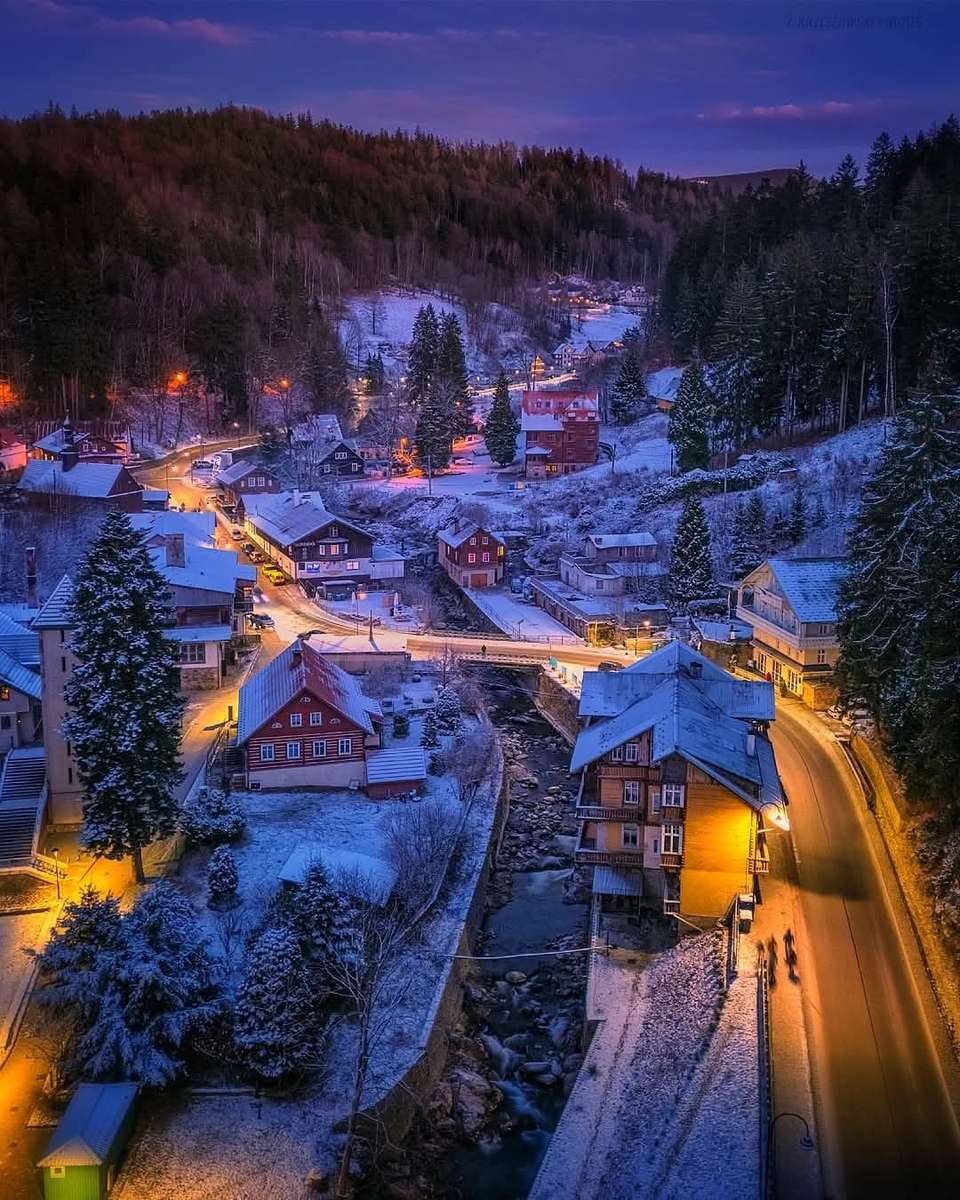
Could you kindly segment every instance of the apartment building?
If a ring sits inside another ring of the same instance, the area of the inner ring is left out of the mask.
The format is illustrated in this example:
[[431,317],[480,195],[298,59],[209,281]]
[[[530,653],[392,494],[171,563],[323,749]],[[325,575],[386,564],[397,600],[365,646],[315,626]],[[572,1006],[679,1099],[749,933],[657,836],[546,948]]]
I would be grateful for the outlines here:
[[525,477],[529,479],[550,478],[582,470],[595,464],[598,458],[600,422],[598,392],[594,390],[526,391],[522,395],[521,426],[524,442]]

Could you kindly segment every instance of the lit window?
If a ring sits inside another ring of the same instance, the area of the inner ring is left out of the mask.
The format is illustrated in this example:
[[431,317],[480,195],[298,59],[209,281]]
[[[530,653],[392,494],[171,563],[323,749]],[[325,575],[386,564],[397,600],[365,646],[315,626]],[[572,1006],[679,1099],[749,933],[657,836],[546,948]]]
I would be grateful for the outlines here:
[[679,824],[665,824],[662,828],[662,853],[667,854],[682,854],[683,826]]
[[352,740],[349,738],[338,738],[338,755],[349,755],[352,751]]
[[467,559],[469,564],[474,564],[476,561],[476,553],[468,553]]
[[489,552],[484,552],[482,555],[482,561],[485,563],[489,563],[490,559],[490,555]]
[[294,712],[290,714],[290,723],[291,727],[298,727],[302,726],[302,713],[298,712]]
[[664,806],[683,807],[685,787],[683,784],[670,783],[662,784],[661,793],[662,803]]
[[641,782],[636,780],[625,780],[623,787],[623,803],[626,805],[639,805],[641,798]]
[[634,848],[640,846],[640,835],[639,826],[635,824],[626,824],[622,826],[622,846],[629,848]]
[[288,760],[297,759],[301,758],[301,743],[298,741],[294,742],[288,742],[286,745],[286,756]]
[[275,746],[271,743],[265,743],[260,745],[260,761],[275,761]]
[[358,560],[351,560],[345,564],[347,570],[356,571],[360,570],[360,564]]
[[315,758],[321,758],[326,756],[327,750],[327,745],[325,740],[314,740],[312,744],[312,756]]
[[318,726],[322,725],[322,711],[311,711],[309,722],[311,726]]

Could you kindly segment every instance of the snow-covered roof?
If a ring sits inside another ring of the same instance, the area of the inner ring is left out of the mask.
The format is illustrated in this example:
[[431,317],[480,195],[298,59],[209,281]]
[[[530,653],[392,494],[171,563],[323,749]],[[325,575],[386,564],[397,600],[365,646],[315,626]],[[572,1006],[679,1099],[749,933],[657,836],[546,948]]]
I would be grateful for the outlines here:
[[194,589],[232,595],[236,589],[238,580],[256,583],[256,566],[240,563],[237,552],[184,544],[185,563],[182,567],[170,565],[166,562],[166,547],[162,545],[149,548],[149,553],[154,565],[170,586]]
[[607,895],[638,896],[642,895],[643,885],[643,878],[641,872],[599,865],[594,868],[592,887],[593,895]]
[[277,712],[298,695],[306,691],[369,733],[374,729],[371,717],[382,715],[379,702],[364,695],[356,679],[324,656],[307,642],[299,641],[294,642],[244,684],[239,691],[238,742],[242,744],[268,721]]
[[211,512],[181,512],[174,510],[166,510],[128,514],[133,528],[142,532],[147,540],[155,538],[165,537],[169,534],[183,534],[185,543],[206,548],[214,548],[214,534],[216,526],[216,515]]
[[326,509],[309,495],[286,492],[267,497],[255,505],[246,504],[246,518],[256,529],[282,546],[289,546],[319,531],[332,522],[366,536],[370,536],[367,531]]
[[496,534],[491,534],[474,522],[467,521],[458,526],[442,530],[437,535],[439,539],[452,548],[457,548],[464,544],[469,538],[479,534],[485,534],[496,539]]
[[562,431],[563,427],[562,419],[554,415],[547,413],[542,414],[521,412],[521,429],[525,432],[552,431]]
[[72,581],[68,575],[64,575],[56,586],[33,622],[33,629],[40,629],[48,628],[57,629],[64,629],[69,628],[71,623],[69,614],[73,596],[73,586]]
[[[31,459],[27,464],[17,486],[20,491],[41,494],[62,494],[98,499],[108,498],[126,469],[120,464],[113,464],[90,462],[78,462],[67,472],[60,461]],[[126,488],[118,495],[143,491],[133,480],[135,486]]]
[[525,449],[525,453],[527,457],[549,457],[551,452],[545,447],[535,445]]
[[367,783],[384,783],[422,780],[426,778],[426,759],[422,749],[410,747],[395,747],[375,752],[367,756]]
[[222,642],[229,641],[232,635],[231,626],[221,625],[174,626],[163,630],[164,639],[185,643],[196,643],[212,641]]
[[783,801],[773,753],[764,750],[765,737],[750,724],[758,712],[772,711],[772,689],[769,685],[737,680],[689,648],[673,642],[624,672],[584,672],[580,716],[615,710],[613,714],[582,729],[575,744],[570,769],[576,772],[620,745],[647,732],[651,732],[651,761],[656,763],[676,752],[755,808]]
[[243,478],[247,475],[254,472],[267,475],[272,477],[271,469],[260,463],[246,459],[242,459],[221,471],[216,479],[219,484],[229,486]]
[[735,640],[749,640],[752,635],[752,627],[742,621],[736,620],[723,621],[698,618],[694,618],[692,624],[704,640],[719,643],[731,642]]
[[304,421],[295,426],[292,431],[292,437],[294,441],[303,442],[338,440],[342,439],[342,432],[339,419],[335,414],[313,414]]
[[769,567],[796,617],[801,623],[834,622],[837,618],[837,593],[839,585],[847,569],[846,560],[841,558],[804,558],[790,559],[770,558],[765,565]]
[[344,448],[359,456],[359,443],[357,439],[347,439],[339,438],[331,443],[324,451],[320,458],[316,461],[323,463],[336,452]]
[[110,1084],[80,1083],[50,1139],[45,1154],[38,1162],[39,1167],[64,1167],[100,1165],[104,1163],[136,1097],[138,1086],[130,1083]]
[[378,858],[339,847],[328,846],[316,841],[305,841],[297,844],[278,874],[280,881],[293,884],[302,884],[310,867],[318,863],[324,867],[335,886],[339,884],[356,897],[382,905],[386,903],[397,881],[397,873],[389,864]]
[[21,664],[39,662],[39,644],[37,635],[28,625],[0,610],[0,650]]
[[607,599],[590,597],[556,578],[537,578],[532,581],[533,590],[540,590],[552,599],[564,605],[574,613],[590,620],[606,618],[612,619],[616,618],[616,606],[614,602],[620,597],[611,597]]
[[36,700],[40,700],[42,691],[40,675],[26,666],[4,650],[0,649],[0,683],[22,694]]
[[656,540],[650,532],[642,531],[636,533],[614,534],[594,534],[588,535],[588,541],[598,548],[656,546]]

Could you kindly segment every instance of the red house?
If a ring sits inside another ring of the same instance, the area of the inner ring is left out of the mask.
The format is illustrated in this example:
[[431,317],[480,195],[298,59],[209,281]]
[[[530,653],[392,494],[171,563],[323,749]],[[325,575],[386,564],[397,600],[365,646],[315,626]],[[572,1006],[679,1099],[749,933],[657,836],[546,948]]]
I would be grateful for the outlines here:
[[525,478],[550,478],[584,469],[597,463],[600,426],[598,392],[594,390],[525,391],[522,398],[521,429],[524,435]]
[[461,587],[491,587],[500,582],[504,575],[506,556],[505,544],[493,534],[472,522],[458,520],[453,525],[438,534],[438,561],[454,583]]
[[245,749],[248,784],[253,789],[367,787],[367,754],[382,747],[382,714],[379,702],[364,695],[356,679],[330,661],[317,649],[298,639],[240,688],[237,744]]

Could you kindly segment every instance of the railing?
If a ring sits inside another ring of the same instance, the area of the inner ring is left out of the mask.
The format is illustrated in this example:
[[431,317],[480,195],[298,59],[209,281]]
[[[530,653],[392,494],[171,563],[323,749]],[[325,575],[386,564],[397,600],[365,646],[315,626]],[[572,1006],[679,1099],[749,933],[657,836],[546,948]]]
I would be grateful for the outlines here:
[[679,898],[670,898],[664,897],[663,902],[663,911],[664,915],[672,915],[679,914],[680,908],[680,902]]
[[604,851],[577,847],[575,851],[575,861],[581,865],[625,866],[639,869],[643,866],[643,851],[639,850],[633,853],[627,852]]
[[636,821],[637,808],[629,809],[591,805],[578,805],[575,811],[577,818],[581,820],[617,820]]
[[670,853],[661,851],[660,858],[660,864],[662,868],[673,869],[680,868],[683,863],[683,853]]

